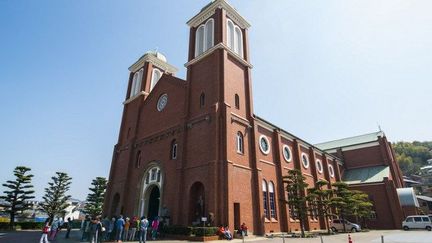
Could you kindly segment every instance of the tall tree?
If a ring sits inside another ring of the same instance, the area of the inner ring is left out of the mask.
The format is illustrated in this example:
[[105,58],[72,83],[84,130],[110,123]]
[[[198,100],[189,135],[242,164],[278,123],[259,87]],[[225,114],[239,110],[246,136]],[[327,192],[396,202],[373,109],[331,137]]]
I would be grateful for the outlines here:
[[352,196],[353,192],[348,189],[348,185],[346,183],[342,182],[336,182],[331,185],[335,188],[333,191],[334,196],[332,197],[330,201],[330,205],[336,209],[337,213],[339,216],[339,218],[343,220],[343,227],[344,233],[346,230],[345,219],[348,215],[352,214],[352,200],[353,202]]
[[366,218],[370,218],[372,211],[373,203],[369,200],[369,196],[363,192],[355,190],[352,195],[352,213],[356,220],[357,225],[359,222],[359,217],[364,223]]
[[304,224],[307,220],[308,210],[306,203],[308,200],[306,196],[305,196],[308,185],[305,181],[305,178],[300,170],[295,169],[289,171],[288,175],[283,177],[283,181],[285,185],[286,190],[288,194],[288,200],[285,202],[288,204],[293,218],[299,220],[301,231],[301,237],[304,238],[305,236],[305,229]]
[[13,228],[15,221],[15,217],[18,213],[28,209],[31,207],[27,200],[35,198],[31,195],[34,193],[33,186],[31,183],[32,176],[34,175],[26,173],[32,169],[24,166],[17,166],[14,170],[14,174],[16,178],[14,181],[9,180],[2,185],[8,189],[4,191],[5,196],[0,196],[0,199],[4,199],[5,204],[0,206],[6,207],[5,211],[9,213],[10,217],[10,227]]
[[92,217],[94,217],[98,216],[102,214],[103,206],[104,199],[107,186],[107,182],[106,178],[102,177],[96,177],[91,184],[93,186],[88,189],[92,192],[90,192],[87,197],[87,201],[85,207],[85,213],[88,214]]
[[329,182],[324,180],[318,180],[315,185],[315,187],[308,190],[309,194],[308,192],[309,205],[317,209],[318,209],[318,213],[320,218],[324,218],[325,223],[328,230],[328,232],[330,235],[329,218],[332,214],[332,209],[331,200],[333,192],[331,189],[326,189],[326,188],[329,184]]
[[69,190],[72,178],[67,175],[67,173],[61,172],[56,172],[56,176],[51,177],[52,181],[48,183],[49,187],[45,189],[45,194],[43,198],[44,201],[41,205],[42,210],[47,213],[51,221],[51,223],[55,216],[58,216],[64,214],[64,211],[68,205],[67,201],[72,197],[66,194]]

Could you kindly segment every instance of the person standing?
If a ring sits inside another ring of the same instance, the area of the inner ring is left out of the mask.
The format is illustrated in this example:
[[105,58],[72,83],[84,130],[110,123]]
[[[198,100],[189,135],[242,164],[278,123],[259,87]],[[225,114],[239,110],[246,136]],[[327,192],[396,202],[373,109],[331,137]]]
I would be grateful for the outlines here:
[[159,220],[158,216],[156,216],[152,223],[152,239],[155,240],[156,240],[159,226]]
[[84,221],[82,222],[81,226],[82,234],[81,241],[88,241],[89,237],[89,232],[90,220],[90,216],[88,215],[86,215],[86,217]]
[[66,225],[66,231],[67,229],[66,234],[65,238],[67,238],[65,239],[69,238],[70,233],[72,226],[72,221],[70,217],[69,216],[67,220],[64,225],[65,227]]
[[130,225],[129,240],[130,241],[131,241],[135,240],[135,236],[138,224],[137,220],[138,220],[136,216],[134,216],[131,221]]
[[111,226],[110,223],[111,225],[111,223],[108,217],[105,217],[102,221],[102,226],[104,230],[102,230],[102,239],[103,241],[107,241],[109,236],[110,231],[109,230]]
[[125,224],[125,222],[122,215],[120,215],[119,218],[116,223],[116,228],[117,236],[116,238],[117,242],[121,242],[122,240],[123,232]]
[[52,223],[50,234],[49,240],[53,241],[54,240],[55,240],[57,234],[60,229],[59,230],[60,222],[58,219],[56,220]]
[[147,231],[149,222],[145,216],[143,216],[142,218],[141,216],[140,226],[139,243],[146,243]]
[[90,242],[93,243],[97,243],[101,242],[102,224],[100,221],[99,217],[97,217],[93,219],[90,226]]
[[129,217],[126,217],[126,219],[124,227],[123,239],[126,241],[127,241],[129,237],[130,221]]
[[40,239],[40,243],[49,243],[48,238],[48,234],[50,231],[49,217],[45,222],[44,226],[42,230],[42,234]]

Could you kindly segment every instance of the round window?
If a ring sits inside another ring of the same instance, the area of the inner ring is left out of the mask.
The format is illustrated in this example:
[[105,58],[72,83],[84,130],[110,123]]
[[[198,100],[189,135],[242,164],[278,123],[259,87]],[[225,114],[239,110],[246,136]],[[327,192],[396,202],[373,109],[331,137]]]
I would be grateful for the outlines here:
[[309,160],[308,156],[304,153],[302,153],[302,163],[304,168],[308,168],[309,166]]
[[321,173],[323,172],[323,168],[322,163],[320,160],[316,160],[316,167],[318,172]]
[[166,94],[164,94],[160,96],[157,103],[157,109],[158,111],[162,111],[165,107],[167,103],[168,99],[168,95]]
[[269,153],[270,149],[269,141],[267,137],[263,135],[261,135],[259,141],[260,147],[260,151],[261,149],[262,153],[267,154]]
[[329,164],[328,167],[329,173],[331,177],[335,177],[333,176],[335,175],[333,166]]
[[291,157],[292,152],[291,154],[291,149],[286,145],[284,145],[283,148],[283,156],[286,161],[287,162],[291,162],[292,156]]

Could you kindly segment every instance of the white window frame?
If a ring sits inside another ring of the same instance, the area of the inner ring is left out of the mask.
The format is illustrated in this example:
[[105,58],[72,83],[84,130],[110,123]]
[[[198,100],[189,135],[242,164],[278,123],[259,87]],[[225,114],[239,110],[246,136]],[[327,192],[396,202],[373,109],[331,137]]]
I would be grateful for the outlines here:
[[270,218],[275,219],[277,219],[276,200],[275,189],[274,183],[271,180],[268,184],[268,197],[270,214]]
[[[214,19],[210,18],[203,24],[198,27],[195,34],[195,57],[199,56],[200,55],[209,49],[214,46]],[[209,29],[211,26],[211,42],[209,46],[208,44],[208,37]],[[203,38],[201,44],[199,40],[200,35],[199,34],[200,29],[202,29]],[[202,46],[202,50],[198,49],[200,43]]]
[[227,19],[227,45],[233,52],[237,54],[241,57],[243,58],[244,54],[243,51],[244,53],[243,33],[241,28],[233,23],[233,21],[229,19]]
[[[152,74],[150,87],[150,91],[152,91],[152,90],[157,83],[159,81],[163,74],[160,70],[155,68],[154,70],[153,68]],[[155,78],[155,74],[158,73],[159,75],[159,77],[156,81]]]
[[329,174],[333,179],[335,175],[334,168],[331,164],[328,164],[328,168]]
[[[261,135],[259,138],[259,147],[262,153],[266,155],[270,153],[271,148],[270,143],[268,139],[265,135]],[[261,145],[261,140],[263,139],[267,142],[268,146],[268,150],[266,151],[264,151],[263,147]]]
[[244,154],[244,137],[242,133],[241,132],[237,132],[236,136],[236,140],[237,152],[241,154]]
[[235,26],[233,22],[229,19],[227,21],[227,46],[232,50],[234,50],[235,38]]
[[[290,162],[292,161],[292,152],[290,147],[286,145],[283,145],[282,151],[284,160],[289,163]],[[288,149],[290,157],[289,155],[289,158],[287,158],[285,154],[285,149]]]
[[316,162],[316,166],[317,170],[321,175],[323,172],[323,165],[321,160],[317,159]]
[[[303,167],[307,169],[308,168],[309,168],[310,163],[308,155],[306,153],[302,153],[301,156],[301,160]],[[304,156],[306,158],[307,164],[305,164],[304,159],[303,160]]]

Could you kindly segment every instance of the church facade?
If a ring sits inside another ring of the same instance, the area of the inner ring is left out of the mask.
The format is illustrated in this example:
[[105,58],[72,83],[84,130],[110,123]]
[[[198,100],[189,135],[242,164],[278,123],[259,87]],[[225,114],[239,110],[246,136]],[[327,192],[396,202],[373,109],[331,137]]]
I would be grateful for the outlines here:
[[[200,222],[201,218],[211,216],[215,226],[221,224],[236,228],[244,221],[255,234],[300,230],[298,221],[293,219],[287,205],[281,201],[286,199],[282,178],[290,169],[300,169],[306,177],[308,183],[312,188],[315,182],[322,179],[332,182],[341,181],[345,162],[337,153],[327,152],[270,123],[254,114],[253,106],[250,56],[248,42],[249,23],[230,5],[225,0],[214,0],[186,23],[190,28],[189,49],[186,80],[175,77],[176,68],[169,64],[165,56],[158,52],[148,52],[130,67],[129,83],[125,101],[118,142],[114,148],[104,211],[108,215],[147,216],[151,218],[160,215],[169,216],[170,224],[192,225]],[[306,225],[307,230],[324,229],[325,225],[324,219],[311,215]]]

